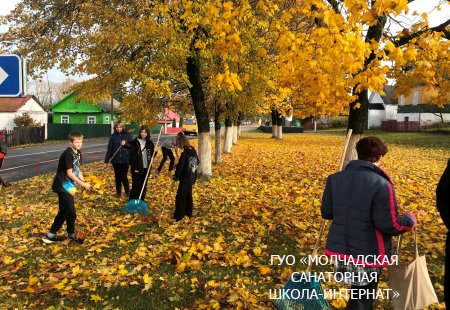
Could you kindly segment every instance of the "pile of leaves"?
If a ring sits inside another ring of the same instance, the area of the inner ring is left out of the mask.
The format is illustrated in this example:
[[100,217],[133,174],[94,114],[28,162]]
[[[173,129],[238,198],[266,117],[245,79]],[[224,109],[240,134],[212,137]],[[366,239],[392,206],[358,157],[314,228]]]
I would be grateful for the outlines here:
[[[76,196],[77,230],[85,232],[86,239],[83,244],[73,243],[68,240],[47,245],[40,240],[48,230],[57,211],[57,196],[50,191],[53,173],[17,182],[11,187],[0,192],[0,304],[2,308],[43,308],[162,309],[274,308],[268,290],[281,287],[293,271],[303,271],[307,268],[299,261],[302,256],[310,254],[316,240],[320,223],[320,207],[325,178],[337,169],[344,138],[314,134],[286,135],[284,141],[277,141],[259,133],[245,133],[230,155],[225,155],[222,164],[214,167],[214,176],[207,180],[200,179],[194,187],[194,217],[176,223],[172,220],[176,187],[171,191],[172,179],[164,173],[150,177],[146,200],[150,208],[151,216],[124,215],[119,210],[127,201],[116,197],[112,169],[102,172],[101,163],[88,164],[81,169],[96,190],[89,192],[78,192]],[[435,208],[435,186],[445,166],[448,149],[440,148],[431,149],[388,144],[389,152],[383,159],[383,168],[388,171],[395,183],[400,210],[416,212],[419,220],[419,251],[426,254],[431,277],[439,297],[443,300],[443,274],[445,229]],[[271,255],[294,255],[297,259],[294,265],[271,265]],[[331,301],[335,308],[345,308],[345,299]],[[383,274],[380,288],[387,288],[386,278]],[[387,301],[380,301],[379,309],[388,308]],[[326,288],[340,287],[335,283],[325,283]],[[444,308],[442,303],[433,308]],[[59,235],[65,235],[64,226]]]

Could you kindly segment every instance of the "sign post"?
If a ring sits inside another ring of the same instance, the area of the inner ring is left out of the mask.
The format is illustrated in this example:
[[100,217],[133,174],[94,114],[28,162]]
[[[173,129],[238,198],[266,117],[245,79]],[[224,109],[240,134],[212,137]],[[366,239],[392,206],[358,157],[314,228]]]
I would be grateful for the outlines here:
[[16,55],[11,55],[0,55],[0,97],[18,97],[22,96],[23,88],[23,76],[22,61],[20,57]]

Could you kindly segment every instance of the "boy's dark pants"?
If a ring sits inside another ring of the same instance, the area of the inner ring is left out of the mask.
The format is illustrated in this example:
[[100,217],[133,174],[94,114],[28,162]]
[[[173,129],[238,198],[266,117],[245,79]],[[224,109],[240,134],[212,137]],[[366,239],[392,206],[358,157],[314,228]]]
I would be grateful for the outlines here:
[[163,157],[161,162],[157,170],[160,171],[161,171],[168,157],[169,157],[170,161],[169,167],[169,171],[172,171],[174,167],[175,158],[173,153],[172,150],[164,147],[162,147],[162,153]]
[[[132,171],[132,188],[129,196],[129,200],[134,199],[139,199],[139,196],[143,186],[147,171],[147,168],[146,168],[141,172],[135,173],[137,172]],[[144,201],[147,189],[147,185],[146,184],[141,198]]]
[[129,183],[127,177],[129,165],[126,163],[116,163],[112,164],[114,170],[115,176],[115,183],[117,196],[121,194],[121,186],[123,183],[125,193],[128,194],[130,191],[129,187]]
[[75,233],[75,228],[76,212],[74,202],[74,198],[71,194],[62,192],[58,192],[59,204],[59,211],[55,218],[52,226],[51,227],[50,232],[56,234],[62,226],[64,222],[66,222],[68,235]]
[[193,206],[192,187],[193,185],[188,183],[180,182],[177,192],[175,202],[175,208],[174,219],[177,221],[181,220],[185,216],[192,217]]

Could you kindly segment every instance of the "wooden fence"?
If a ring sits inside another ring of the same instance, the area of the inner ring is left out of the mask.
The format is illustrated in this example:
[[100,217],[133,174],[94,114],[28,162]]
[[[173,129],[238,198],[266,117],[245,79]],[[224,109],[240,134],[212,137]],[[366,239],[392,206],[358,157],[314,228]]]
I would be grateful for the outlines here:
[[45,140],[45,126],[40,127],[16,127],[12,130],[2,130],[5,136],[5,140],[8,146],[12,146],[28,144],[35,143],[43,143]]
[[415,121],[407,121],[399,122],[395,120],[390,120],[388,121],[382,121],[381,128],[383,131],[400,132],[413,132],[420,131],[420,126],[419,122]]

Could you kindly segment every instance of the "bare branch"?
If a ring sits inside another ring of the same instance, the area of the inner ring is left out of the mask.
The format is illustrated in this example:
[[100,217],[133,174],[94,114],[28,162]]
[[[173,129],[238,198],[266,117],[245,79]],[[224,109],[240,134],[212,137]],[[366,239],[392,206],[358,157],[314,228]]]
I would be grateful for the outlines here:
[[450,31],[445,28],[450,25],[450,19],[437,26],[431,28],[425,27],[425,28],[421,30],[401,37],[396,40],[393,41],[394,45],[398,47],[404,45],[408,43],[413,39],[428,31],[435,32],[443,32],[446,38],[450,40]]
[[339,5],[341,1],[337,0],[326,0],[331,6],[336,13],[339,14],[341,13],[339,7]]

